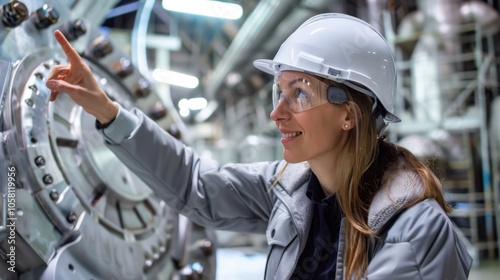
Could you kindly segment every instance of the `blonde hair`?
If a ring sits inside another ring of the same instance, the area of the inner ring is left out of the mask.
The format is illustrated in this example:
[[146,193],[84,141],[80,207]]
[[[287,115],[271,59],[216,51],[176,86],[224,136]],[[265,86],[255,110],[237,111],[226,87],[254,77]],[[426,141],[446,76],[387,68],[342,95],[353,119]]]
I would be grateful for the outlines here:
[[[331,171],[334,183],[338,187],[337,198],[347,220],[345,228],[345,274],[348,278],[353,277],[357,279],[364,277],[369,261],[369,255],[370,241],[372,237],[378,238],[377,233],[368,226],[368,213],[370,205],[374,196],[382,186],[382,182],[386,181],[395,175],[388,173],[401,171],[401,168],[388,168],[397,162],[402,162],[402,169],[416,172],[422,183],[424,190],[418,198],[404,207],[407,208],[427,198],[434,198],[446,212],[451,212],[451,207],[445,202],[440,181],[426,164],[404,148],[386,141],[382,138],[378,137],[375,118],[372,112],[373,101],[371,97],[340,84],[326,80],[327,83],[343,88],[348,93],[349,101],[345,104],[334,106],[346,106],[349,111],[355,119],[356,125],[354,129],[349,130],[348,139],[337,158],[336,169]],[[277,183],[287,165],[286,164],[272,186]]]

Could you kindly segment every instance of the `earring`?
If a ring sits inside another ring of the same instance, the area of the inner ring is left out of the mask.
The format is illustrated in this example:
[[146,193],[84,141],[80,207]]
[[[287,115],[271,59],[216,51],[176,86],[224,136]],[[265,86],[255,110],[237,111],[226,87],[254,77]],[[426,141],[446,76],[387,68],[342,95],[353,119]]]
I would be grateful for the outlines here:
[[344,126],[345,129],[348,129],[349,127],[348,123],[347,125],[346,123]]

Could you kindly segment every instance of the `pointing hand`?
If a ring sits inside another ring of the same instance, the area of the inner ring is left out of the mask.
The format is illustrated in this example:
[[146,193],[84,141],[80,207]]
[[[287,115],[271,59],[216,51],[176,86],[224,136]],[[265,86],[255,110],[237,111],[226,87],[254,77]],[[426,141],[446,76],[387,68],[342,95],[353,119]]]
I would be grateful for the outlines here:
[[54,36],[62,48],[70,64],[68,65],[56,65],[49,75],[46,85],[51,90],[50,101],[55,101],[59,93],[66,93],[79,105],[87,112],[95,117],[101,124],[105,124],[113,120],[116,116],[118,112],[118,107],[104,92],[97,82],[88,66],[59,30],[55,30]]

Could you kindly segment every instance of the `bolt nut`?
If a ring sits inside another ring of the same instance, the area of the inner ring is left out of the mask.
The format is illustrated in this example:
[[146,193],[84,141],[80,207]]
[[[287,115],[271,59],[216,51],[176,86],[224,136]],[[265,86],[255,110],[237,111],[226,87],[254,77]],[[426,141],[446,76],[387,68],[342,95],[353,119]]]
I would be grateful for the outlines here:
[[136,96],[140,98],[148,96],[151,92],[151,85],[149,81],[147,79],[141,78],[134,86],[134,92]]
[[159,250],[157,247],[153,247],[152,249],[153,257],[155,260],[159,259],[160,255]]
[[34,105],[34,103],[32,99],[26,99],[25,102],[28,106],[33,107]]
[[38,89],[36,85],[31,85],[27,87],[32,90],[33,93],[37,94],[38,93]]
[[70,212],[67,216],[67,220],[69,223],[73,223],[75,220],[76,222],[77,216],[74,212]]
[[155,121],[165,117],[167,114],[168,113],[166,107],[160,102],[156,102],[154,106],[148,110],[148,116]]
[[50,197],[53,201],[57,201],[59,198],[59,194],[56,190],[52,190],[49,195]]
[[117,61],[113,63],[112,67],[117,76],[121,78],[124,78],[128,76],[133,73],[134,69],[134,67],[132,64],[131,60],[126,57],[122,57]]
[[201,247],[201,251],[207,256],[213,255],[214,253],[214,248],[213,243],[209,240],[203,240],[200,247]]
[[153,257],[150,252],[145,252],[145,257],[144,255],[145,260],[145,264],[144,262],[145,267],[151,267],[153,263]]
[[43,179],[42,179],[45,184],[48,185],[53,183],[53,179],[51,175],[49,174],[47,174],[43,176]]
[[16,27],[22,24],[23,21],[29,17],[29,11],[26,5],[21,2],[14,0],[5,5],[0,8],[1,16],[3,24],[7,27]]
[[43,73],[37,72],[34,74],[37,79],[42,80],[44,79],[44,77]]
[[35,164],[40,167],[40,166],[44,166],[46,163],[44,157],[40,156],[39,156],[35,158]]
[[33,14],[32,12],[32,20],[35,25],[38,29],[43,29],[48,27],[53,24],[57,23],[58,20],[60,15],[59,14],[58,10],[47,4],[44,4],[41,8],[37,9]]
[[103,35],[93,40],[91,44],[90,52],[92,56],[99,59],[104,57],[112,52],[113,52],[113,47],[109,39]]

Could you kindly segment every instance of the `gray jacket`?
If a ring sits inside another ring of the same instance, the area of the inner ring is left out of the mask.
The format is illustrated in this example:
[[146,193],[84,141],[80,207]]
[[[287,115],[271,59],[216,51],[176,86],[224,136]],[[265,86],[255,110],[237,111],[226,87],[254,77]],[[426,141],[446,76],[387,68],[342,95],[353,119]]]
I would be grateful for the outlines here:
[[[266,234],[270,249],[267,262],[265,279],[289,279],[296,267],[303,279],[308,279],[308,266],[297,262],[304,247],[312,218],[312,203],[305,195],[310,169],[304,164],[290,164],[279,182],[270,192],[269,190],[284,162],[263,162],[248,164],[231,164],[221,165],[215,161],[201,158],[190,148],[175,140],[138,110],[125,111],[121,107],[118,116],[110,126],[102,131],[108,147],[125,164],[153,189],[156,194],[168,204],[195,222],[210,227],[226,230]],[[373,242],[367,274],[367,279],[467,279],[472,260],[454,231],[450,220],[434,200],[425,200],[403,211],[401,207],[415,198],[421,189],[415,174],[401,173],[376,195],[370,208],[368,222],[373,229],[381,233],[381,239]],[[344,279],[343,267],[344,245],[344,223],[343,219],[340,235],[337,265],[337,279]]]

